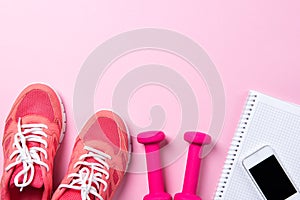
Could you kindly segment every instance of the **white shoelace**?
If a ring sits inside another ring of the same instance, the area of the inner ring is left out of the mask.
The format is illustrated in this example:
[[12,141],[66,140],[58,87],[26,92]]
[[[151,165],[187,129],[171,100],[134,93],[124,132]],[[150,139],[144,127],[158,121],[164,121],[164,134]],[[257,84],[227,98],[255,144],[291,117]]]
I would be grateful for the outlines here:
[[[78,160],[72,168],[76,168],[78,165],[85,166],[80,169],[78,173],[73,173],[68,175],[68,178],[74,178],[70,184],[61,184],[58,188],[67,188],[81,191],[81,200],[90,200],[89,195],[90,193],[99,199],[104,200],[99,193],[100,186],[101,182],[104,186],[104,190],[105,192],[108,186],[107,181],[109,178],[109,172],[108,174],[109,167],[108,163],[104,160],[112,158],[108,155],[89,146],[86,146],[83,148],[89,152],[80,156],[79,161]],[[84,161],[87,158],[91,158],[95,159],[98,163],[95,163]],[[105,174],[105,180],[101,177]]]
[[[21,163],[23,164],[23,169],[16,175],[14,179],[14,183],[16,187],[20,187],[20,191],[22,191],[24,187],[30,185],[33,180],[35,171],[34,164],[36,164],[45,167],[48,172],[49,166],[45,162],[41,161],[40,155],[38,154],[42,153],[47,160],[47,154],[46,150],[40,147],[32,147],[28,148],[26,142],[34,142],[43,144],[47,149],[48,144],[42,137],[47,138],[47,134],[43,131],[43,128],[48,129],[47,125],[41,124],[21,124],[21,118],[19,118],[18,123],[18,132],[14,136],[14,140],[13,147],[18,148],[9,156],[11,161],[16,155],[16,161],[8,165],[5,169],[7,171]],[[19,183],[19,179],[23,174],[23,179],[22,183]],[[30,178],[27,177],[30,170]]]

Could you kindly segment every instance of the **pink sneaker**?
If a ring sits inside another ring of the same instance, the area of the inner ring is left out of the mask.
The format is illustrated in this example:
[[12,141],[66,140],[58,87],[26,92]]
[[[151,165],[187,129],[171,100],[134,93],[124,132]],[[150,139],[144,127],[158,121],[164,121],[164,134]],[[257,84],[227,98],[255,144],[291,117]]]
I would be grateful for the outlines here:
[[111,111],[106,111],[102,110],[91,117],[81,131],[76,140],[66,176],[63,179],[59,187],[53,195],[52,200],[77,200],[81,199],[96,200],[110,200],[121,182],[124,176],[129,162],[129,158],[131,151],[130,137],[121,118]]
[[49,200],[52,192],[53,162],[56,151],[63,138],[63,133],[65,129],[65,116],[63,107],[59,97],[50,87],[42,84],[32,84],[23,90],[15,102],[7,118],[3,138],[4,164],[4,170],[1,182],[1,189],[0,193],[1,200]]

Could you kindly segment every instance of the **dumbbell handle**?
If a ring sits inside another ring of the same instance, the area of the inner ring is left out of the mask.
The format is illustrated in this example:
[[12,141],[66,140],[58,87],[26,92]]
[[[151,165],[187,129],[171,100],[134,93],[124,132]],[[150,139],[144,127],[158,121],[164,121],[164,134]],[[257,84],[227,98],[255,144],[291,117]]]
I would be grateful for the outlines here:
[[190,144],[189,149],[188,157],[186,167],[185,175],[184,179],[184,183],[182,192],[184,193],[188,193],[195,194],[197,189],[198,179],[200,171],[201,161],[200,155],[201,149],[201,148],[199,145],[195,144]]
[[164,191],[163,176],[162,170],[160,164],[161,163],[159,151],[159,144],[148,144],[146,145],[145,146],[146,155],[147,165],[148,175],[149,189],[150,193],[154,193]]

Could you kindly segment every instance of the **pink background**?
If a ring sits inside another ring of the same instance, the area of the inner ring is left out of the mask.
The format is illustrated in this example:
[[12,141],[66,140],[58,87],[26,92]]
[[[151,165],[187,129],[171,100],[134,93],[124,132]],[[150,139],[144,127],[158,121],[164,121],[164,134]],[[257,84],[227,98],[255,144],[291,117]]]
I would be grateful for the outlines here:
[[[134,29],[150,27],[174,30],[191,38],[204,48],[214,63],[223,81],[226,97],[226,117],[222,133],[213,151],[204,160],[199,188],[199,193],[204,200],[213,198],[216,187],[226,154],[237,124],[248,90],[253,89],[290,101],[300,104],[299,84],[300,30],[300,1],[257,0],[233,1],[190,1],[186,3],[179,1],[98,1],[69,1],[49,2],[32,0],[15,2],[2,0],[0,4],[0,80],[1,84],[0,91],[0,129],[3,130],[5,119],[16,96],[28,83],[41,81],[52,85],[62,96],[67,112],[68,121],[67,134],[56,158],[55,181],[56,187],[64,175],[74,140],[78,132],[74,121],[73,106],[73,95],[76,78],[85,59],[98,45],[115,35]],[[198,128],[203,131],[208,131],[211,114],[211,105],[208,92],[201,76],[196,76],[187,64],[181,63],[180,58],[156,52],[142,52],[134,54],[119,60],[109,70],[110,75],[104,77],[100,80],[95,96],[95,109],[109,107],[111,102],[103,96],[112,96],[112,87],[124,72],[120,71],[120,66],[126,66],[128,70],[137,65],[156,63],[162,63],[171,67],[180,72],[190,83],[198,99],[201,110],[202,120]],[[147,177],[145,173],[139,174],[128,174],[117,199],[140,200],[148,192]],[[173,194],[181,190],[186,158],[185,154],[165,169],[167,191]],[[129,108],[133,120],[140,126],[149,125],[148,112],[149,108],[140,108],[140,101],[148,97],[147,87],[133,95]],[[168,114],[166,125],[178,128],[180,110],[174,98],[161,88],[153,86],[151,90],[163,95],[165,100],[160,100],[159,104],[165,107]],[[142,147],[135,143],[136,151],[142,150]],[[170,141],[174,135],[166,132]],[[0,163],[4,162],[1,150]],[[155,99],[148,104],[157,103]],[[0,168],[2,174],[2,163]]]

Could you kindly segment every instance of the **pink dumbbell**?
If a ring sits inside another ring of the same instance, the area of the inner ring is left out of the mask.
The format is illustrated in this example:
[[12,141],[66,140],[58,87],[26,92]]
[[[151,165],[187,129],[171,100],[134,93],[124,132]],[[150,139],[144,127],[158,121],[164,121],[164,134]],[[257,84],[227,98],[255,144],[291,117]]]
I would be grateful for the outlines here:
[[202,145],[208,144],[211,142],[211,138],[209,135],[199,132],[186,132],[184,136],[184,139],[190,143],[187,162],[186,167],[184,182],[183,189],[181,193],[177,193],[175,196],[174,200],[201,200],[201,198],[200,197],[196,195],[197,188],[200,169],[201,160],[200,155],[202,149]]
[[172,199],[170,195],[171,194],[166,193],[164,189],[164,186],[163,175],[160,163],[160,156],[159,152],[160,146],[160,142],[164,140],[165,136],[163,132],[161,131],[147,131],[149,132],[144,132],[139,134],[137,138],[138,142],[144,144],[145,146],[147,165],[148,174],[149,190],[149,194],[144,197],[144,200],[170,200]]

